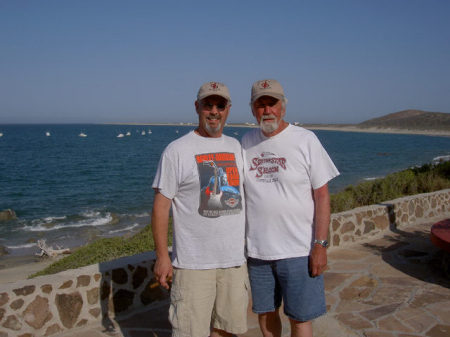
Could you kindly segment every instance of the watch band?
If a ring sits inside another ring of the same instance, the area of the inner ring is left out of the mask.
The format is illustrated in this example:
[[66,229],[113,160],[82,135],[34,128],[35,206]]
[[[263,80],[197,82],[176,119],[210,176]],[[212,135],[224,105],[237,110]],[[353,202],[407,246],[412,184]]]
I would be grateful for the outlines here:
[[326,248],[328,247],[328,241],[326,240],[321,240],[315,239],[314,242],[314,244],[318,244]]

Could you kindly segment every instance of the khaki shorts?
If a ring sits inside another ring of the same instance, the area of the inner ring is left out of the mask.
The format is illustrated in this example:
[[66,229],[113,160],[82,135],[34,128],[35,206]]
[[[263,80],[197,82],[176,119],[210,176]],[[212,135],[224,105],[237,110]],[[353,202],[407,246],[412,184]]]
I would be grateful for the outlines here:
[[171,303],[169,311],[169,319],[172,325],[172,337],[209,337],[211,327],[235,334],[247,332],[248,287],[249,288],[247,267],[246,264],[238,267],[204,270],[174,269],[173,282],[171,292]]

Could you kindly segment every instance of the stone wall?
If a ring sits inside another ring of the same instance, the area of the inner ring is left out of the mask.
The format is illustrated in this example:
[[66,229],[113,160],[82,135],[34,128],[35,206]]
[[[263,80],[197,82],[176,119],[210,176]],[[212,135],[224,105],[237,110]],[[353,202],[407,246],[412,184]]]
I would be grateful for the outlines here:
[[[53,275],[1,285],[0,296],[0,337],[19,336],[23,337],[40,336],[48,336],[100,320],[107,330],[109,318],[119,315],[125,315],[131,311],[147,306],[156,306],[168,298],[167,292],[159,287],[151,287],[155,283],[151,269],[155,258],[154,251],[108,262],[63,272]],[[376,205],[363,207],[332,215],[330,229],[330,243],[332,248],[340,247],[378,235],[390,227],[403,227],[411,224],[437,221],[450,216],[450,189],[402,198]]]
[[388,228],[393,228],[406,226],[417,223],[423,223],[436,221],[445,218],[450,217],[450,189],[435,192],[410,196],[384,202],[381,204],[362,207],[339,213],[332,214],[329,235],[330,247],[341,247],[351,243],[369,239],[371,237],[379,234]]
[[151,286],[155,281],[151,270],[155,259],[154,251],[142,254],[123,258],[108,262],[67,271],[52,275],[1,285],[0,296],[0,337],[19,336],[23,337],[40,336],[49,336],[70,329],[101,320],[106,330],[110,326],[108,318],[126,314],[147,305],[156,305],[168,297],[167,292],[158,286]]

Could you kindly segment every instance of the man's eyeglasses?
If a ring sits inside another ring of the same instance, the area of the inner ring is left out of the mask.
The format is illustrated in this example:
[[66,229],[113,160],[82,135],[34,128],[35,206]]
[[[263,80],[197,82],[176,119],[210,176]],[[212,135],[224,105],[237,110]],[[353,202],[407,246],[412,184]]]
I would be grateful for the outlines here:
[[204,110],[211,111],[215,105],[217,109],[217,110],[222,111],[227,107],[227,104],[225,103],[219,103],[215,104],[208,102],[202,102],[201,105],[202,106]]

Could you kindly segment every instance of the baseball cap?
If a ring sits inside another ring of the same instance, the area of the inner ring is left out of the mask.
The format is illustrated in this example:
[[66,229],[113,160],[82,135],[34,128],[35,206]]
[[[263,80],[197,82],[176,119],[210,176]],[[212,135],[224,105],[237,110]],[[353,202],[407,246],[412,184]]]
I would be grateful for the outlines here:
[[216,95],[220,96],[224,98],[229,102],[227,103],[231,103],[230,94],[228,89],[226,85],[222,83],[218,82],[205,82],[200,88],[197,95],[197,100],[199,101],[206,97],[214,95]]
[[255,82],[252,87],[251,94],[251,104],[260,97],[263,96],[270,96],[280,100],[285,98],[283,89],[281,85],[277,80],[271,79],[267,79],[261,80]]

